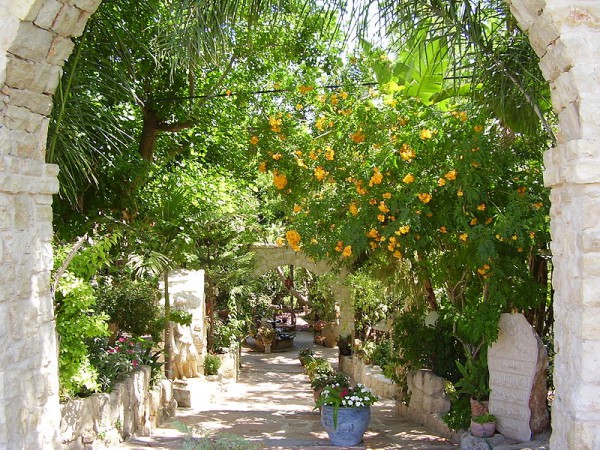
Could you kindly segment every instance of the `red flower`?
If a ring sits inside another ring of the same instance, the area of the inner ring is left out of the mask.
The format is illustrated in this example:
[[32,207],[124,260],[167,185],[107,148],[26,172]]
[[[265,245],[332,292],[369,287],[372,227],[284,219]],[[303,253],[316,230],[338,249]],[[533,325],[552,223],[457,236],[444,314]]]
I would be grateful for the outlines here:
[[341,391],[340,395],[342,398],[346,396],[349,392],[349,390],[347,389],[345,389]]

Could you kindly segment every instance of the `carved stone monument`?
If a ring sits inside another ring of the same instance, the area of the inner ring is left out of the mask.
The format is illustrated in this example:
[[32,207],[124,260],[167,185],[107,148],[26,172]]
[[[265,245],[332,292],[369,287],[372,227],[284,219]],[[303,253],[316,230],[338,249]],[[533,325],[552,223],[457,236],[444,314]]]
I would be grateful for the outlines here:
[[[540,407],[539,402],[530,406],[532,398],[532,389],[536,378],[538,386],[545,385],[545,372],[547,365],[547,353],[540,339],[522,314],[502,314],[499,324],[499,334],[498,339],[488,350],[488,363],[490,374],[490,386],[491,390],[489,406],[490,413],[497,417],[497,430],[508,438],[524,441],[530,441],[533,432],[541,432],[540,424],[544,424],[542,428],[548,424],[548,415],[545,409],[545,401]],[[533,414],[531,406],[534,406]]]

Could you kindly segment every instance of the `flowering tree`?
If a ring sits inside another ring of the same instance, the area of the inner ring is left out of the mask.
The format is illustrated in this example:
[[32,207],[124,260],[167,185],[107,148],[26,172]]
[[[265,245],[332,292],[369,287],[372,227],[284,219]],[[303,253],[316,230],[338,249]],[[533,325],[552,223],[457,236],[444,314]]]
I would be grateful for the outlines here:
[[457,318],[457,335],[476,354],[481,344],[495,340],[496,327],[473,325],[495,323],[500,312],[513,308],[524,309],[545,300],[545,287],[536,282],[530,271],[533,261],[544,252],[548,240],[547,217],[547,193],[543,186],[541,168],[541,150],[544,146],[543,137],[517,135],[497,121],[482,116],[467,104],[447,109],[402,96],[402,86],[388,85],[378,91],[359,89],[318,91],[311,86],[301,86],[275,110],[269,112],[249,138],[249,144],[259,152],[258,170],[270,178],[286,212],[287,230],[278,243],[337,264],[355,267],[368,260],[387,266],[409,267],[409,275],[419,281],[430,309],[436,309],[446,299]]

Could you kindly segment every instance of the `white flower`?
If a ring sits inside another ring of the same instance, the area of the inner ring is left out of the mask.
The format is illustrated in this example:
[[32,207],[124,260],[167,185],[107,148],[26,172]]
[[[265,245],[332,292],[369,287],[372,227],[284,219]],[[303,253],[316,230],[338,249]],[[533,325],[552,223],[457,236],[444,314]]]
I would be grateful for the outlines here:
[[350,406],[354,405],[353,404],[352,400],[348,400],[348,405]]

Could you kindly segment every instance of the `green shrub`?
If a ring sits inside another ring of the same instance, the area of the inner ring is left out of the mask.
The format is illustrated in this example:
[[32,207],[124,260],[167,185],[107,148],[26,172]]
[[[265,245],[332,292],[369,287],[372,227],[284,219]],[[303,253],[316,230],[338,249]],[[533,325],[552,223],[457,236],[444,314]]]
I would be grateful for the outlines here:
[[161,338],[164,324],[162,310],[159,303],[160,297],[160,292],[154,283],[147,281],[132,280],[125,278],[118,278],[108,281],[100,288],[98,296],[98,309],[106,313],[110,318],[111,322],[115,323],[119,330],[127,332],[135,336],[151,335],[154,341],[159,342]]
[[209,354],[205,356],[204,365],[204,375],[208,376],[211,375],[218,375],[218,370],[221,366],[221,362],[220,358],[216,355]]
[[315,358],[309,362],[304,366],[307,374],[311,380],[318,374],[333,374],[333,368],[327,360],[323,358]]
[[56,329],[60,338],[59,355],[59,367],[60,397],[64,398],[96,392],[100,389],[97,372],[90,362],[87,342],[92,338],[108,336],[107,315],[96,313],[93,308],[96,300],[91,284],[69,272],[65,272],[59,283],[55,298],[56,304]]

